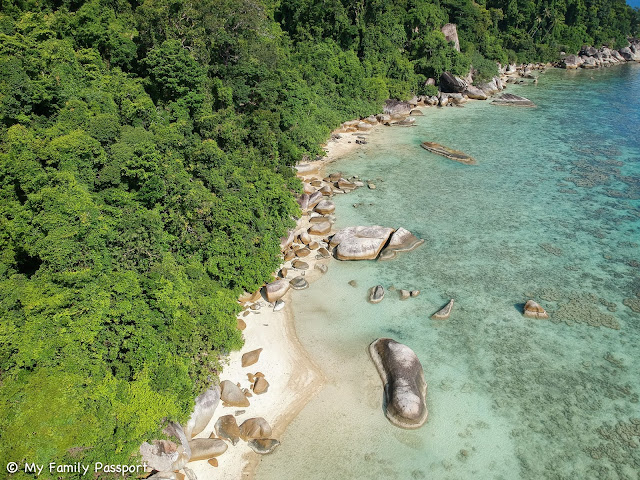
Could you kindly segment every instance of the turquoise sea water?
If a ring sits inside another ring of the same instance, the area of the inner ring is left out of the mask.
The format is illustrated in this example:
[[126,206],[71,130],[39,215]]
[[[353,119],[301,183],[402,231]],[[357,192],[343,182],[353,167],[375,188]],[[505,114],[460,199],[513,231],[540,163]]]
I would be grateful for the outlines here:
[[[384,128],[369,136],[369,144],[329,168],[376,182],[378,188],[335,197],[339,227],[357,225],[403,226],[427,241],[420,248],[388,262],[331,262],[329,272],[305,291],[295,293],[296,327],[300,340],[327,376],[327,384],[290,425],[277,452],[263,459],[257,471],[257,480],[294,479],[640,479],[640,95],[640,65],[626,65],[598,71],[550,71],[542,75],[538,85],[511,86],[508,91],[531,98],[538,108],[497,107],[485,102],[471,102],[463,108],[426,109],[414,128]],[[429,421],[418,431],[401,430],[387,422],[382,409],[382,384],[366,350],[373,339],[389,336],[411,347],[421,360],[428,385]],[[475,156],[477,166],[464,166],[420,149],[420,141],[435,141]],[[401,301],[393,290],[377,306],[366,302],[368,288],[375,285],[422,290],[419,297]],[[521,304],[533,297],[551,313],[551,320],[530,320],[521,316]],[[448,321],[434,321],[428,317],[453,297],[457,301]]]

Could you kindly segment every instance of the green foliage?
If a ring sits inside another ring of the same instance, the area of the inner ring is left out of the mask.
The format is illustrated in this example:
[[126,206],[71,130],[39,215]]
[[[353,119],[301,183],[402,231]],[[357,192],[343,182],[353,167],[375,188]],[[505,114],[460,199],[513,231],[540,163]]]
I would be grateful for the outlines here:
[[[220,357],[243,344],[236,323],[238,293],[259,289],[280,262],[279,242],[299,212],[291,192],[301,188],[290,167],[302,158],[323,154],[320,145],[340,122],[378,112],[384,99],[436,94],[438,89],[425,83],[445,71],[465,76],[473,65],[478,80],[492,77],[498,62],[554,59],[560,49],[577,50],[582,43],[622,45],[626,36],[637,33],[639,14],[618,0],[489,0],[480,3],[467,0],[377,0],[368,2],[297,0],[270,3],[259,0],[170,0],[11,1],[3,2],[0,22],[0,453],[11,460],[128,463],[141,442],[158,436],[164,419],[185,421],[196,395],[217,377]],[[439,30],[446,22],[458,23],[461,51],[457,53]]]

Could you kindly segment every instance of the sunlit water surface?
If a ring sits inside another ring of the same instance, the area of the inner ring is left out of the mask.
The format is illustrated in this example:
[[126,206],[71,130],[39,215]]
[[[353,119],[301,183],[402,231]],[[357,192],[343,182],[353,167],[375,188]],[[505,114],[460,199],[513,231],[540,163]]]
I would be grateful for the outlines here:
[[[290,425],[277,452],[264,458],[257,471],[257,480],[304,479],[640,479],[640,65],[628,65],[596,71],[550,71],[542,75],[538,85],[512,86],[509,91],[531,98],[538,108],[497,107],[487,102],[472,102],[461,108],[428,108],[413,128],[385,127],[368,136],[368,144],[330,168],[375,181],[377,187],[335,197],[339,226],[360,225],[403,226],[426,240],[424,245],[389,262],[331,262],[328,273],[295,298],[296,328],[302,343],[327,376],[327,384]],[[420,358],[428,385],[429,422],[415,432],[392,427],[382,411],[382,384],[366,350],[370,342],[379,337],[391,337],[411,347]],[[419,148],[428,139],[471,154],[479,164],[467,167]],[[375,285],[421,290],[419,297],[401,301],[392,290],[379,305],[366,302],[368,288]],[[551,320],[531,320],[521,316],[521,303],[533,297],[551,313]],[[449,321],[435,321],[428,317],[451,298],[457,300]]]

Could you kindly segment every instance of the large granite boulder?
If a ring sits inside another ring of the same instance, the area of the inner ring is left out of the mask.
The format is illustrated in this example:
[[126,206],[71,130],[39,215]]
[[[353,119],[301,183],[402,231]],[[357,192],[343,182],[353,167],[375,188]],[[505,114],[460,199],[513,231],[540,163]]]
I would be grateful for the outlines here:
[[390,100],[386,100],[383,110],[384,114],[392,115],[396,114],[403,115],[408,115],[413,107],[410,103],[397,100],[393,99],[388,99]]
[[583,61],[579,56],[575,55],[569,55],[562,59],[562,66],[566,69],[576,69],[580,67],[584,62]]
[[196,398],[194,410],[184,428],[184,432],[187,438],[190,439],[204,430],[212,418],[216,409],[220,402],[221,391],[219,386],[215,386],[208,389]]
[[333,213],[335,210],[335,205],[332,201],[326,200],[322,200],[315,206],[314,210],[318,213],[322,214],[323,215],[327,215]]
[[234,445],[238,443],[240,439],[240,431],[236,419],[233,415],[225,415],[220,417],[219,417],[214,426],[216,433],[219,437],[223,439],[228,440]]
[[264,296],[268,302],[273,303],[282,298],[287,292],[289,288],[289,282],[283,279],[277,280],[268,284],[264,288]]
[[201,438],[197,439],[194,439],[189,442],[192,454],[191,453],[190,461],[204,460],[221,455],[227,450],[228,446],[223,440],[215,438]]
[[376,259],[378,255],[395,229],[379,226],[356,226],[341,229],[333,236],[330,243],[332,247],[336,247],[336,258],[343,260],[357,260]]
[[460,93],[466,90],[468,86],[467,82],[460,78],[455,76],[448,72],[443,72],[440,77],[440,91],[447,93]]
[[240,435],[243,440],[247,441],[253,439],[267,438],[271,436],[272,432],[271,426],[269,424],[263,417],[256,417],[244,421],[240,427]]
[[249,406],[250,404],[249,400],[238,386],[229,380],[224,380],[226,381],[221,382],[221,397],[224,406],[245,407]]
[[548,314],[543,307],[533,300],[528,300],[525,305],[523,311],[523,315],[528,318],[545,319],[549,318]]
[[273,439],[255,439],[248,442],[249,447],[256,453],[264,455],[271,453],[280,445],[280,441]]
[[402,428],[413,429],[419,428],[426,422],[428,414],[426,403],[427,384],[424,379],[423,369],[415,353],[407,346],[399,343],[389,338],[379,338],[369,346],[369,352],[381,378],[384,386],[386,413],[387,418],[395,425]]
[[469,99],[485,100],[489,97],[487,95],[484,91],[477,87],[472,85],[469,85],[465,91],[463,92]]
[[452,42],[456,51],[460,52],[460,46],[458,37],[456,24],[448,23],[441,28],[441,30],[444,35],[447,42]]
[[420,245],[424,243],[424,240],[417,237],[407,230],[401,227],[396,230],[391,236],[389,242],[380,255],[380,260],[386,260],[394,258],[397,254],[397,252],[403,252],[410,251],[416,248]]
[[241,364],[243,368],[253,365],[258,362],[261,353],[264,348],[259,348],[248,352],[244,353],[241,358]]

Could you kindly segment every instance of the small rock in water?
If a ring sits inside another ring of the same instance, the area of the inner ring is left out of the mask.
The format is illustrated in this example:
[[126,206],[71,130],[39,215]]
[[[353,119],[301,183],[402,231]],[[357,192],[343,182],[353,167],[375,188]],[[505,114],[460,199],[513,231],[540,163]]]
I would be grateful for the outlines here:
[[329,270],[328,269],[327,265],[318,263],[315,265],[315,269],[319,270],[320,272],[324,274],[325,273]]
[[370,182],[369,184],[368,182],[368,188],[371,189],[376,189],[376,185],[375,184]]
[[416,297],[420,294],[420,290],[413,290],[409,292],[411,297]]
[[528,300],[524,307],[523,315],[528,318],[547,319],[550,317],[543,307],[533,300]]
[[451,313],[454,302],[454,299],[451,299],[445,306],[431,316],[432,319],[436,319],[441,320],[448,319]]
[[277,300],[275,304],[273,309],[274,311],[278,311],[283,309],[285,305],[285,302],[282,300]]
[[369,301],[372,303],[377,303],[381,302],[384,297],[384,290],[383,286],[379,285],[378,285],[374,287],[373,286],[370,292]]
[[399,289],[400,298],[401,300],[405,300],[409,298],[410,296],[410,291],[401,289],[400,291]]
[[351,280],[347,283],[351,286],[354,287],[354,288],[358,286],[357,281],[355,280]]

